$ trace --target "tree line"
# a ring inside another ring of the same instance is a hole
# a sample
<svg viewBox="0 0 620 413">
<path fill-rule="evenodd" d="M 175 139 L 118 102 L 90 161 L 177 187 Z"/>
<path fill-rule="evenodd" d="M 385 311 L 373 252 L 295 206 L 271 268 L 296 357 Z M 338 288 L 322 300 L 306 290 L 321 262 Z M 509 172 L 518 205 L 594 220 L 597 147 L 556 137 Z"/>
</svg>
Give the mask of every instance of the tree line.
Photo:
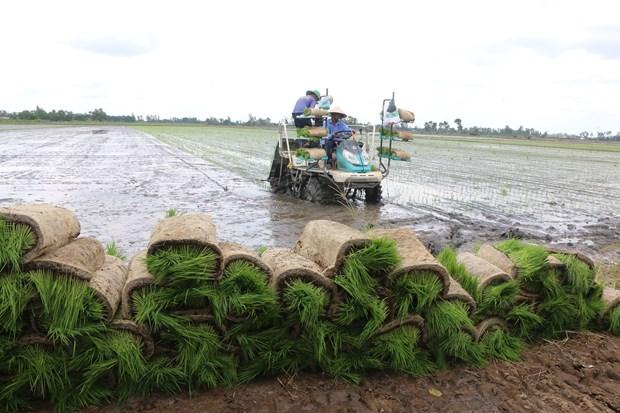
<svg viewBox="0 0 620 413">
<path fill-rule="evenodd" d="M 203 120 L 196 117 L 181 117 L 161 118 L 157 115 L 148 115 L 144 117 L 140 115 L 109 115 L 100 107 L 86 113 L 76 113 L 66 110 L 57 110 L 47 111 L 37 105 L 36 110 L 25 110 L 18 112 L 8 112 L 0 109 L 0 119 L 35 121 L 65 122 L 78 121 L 124 122 L 124 123 L 141 122 L 195 124 L 234 126 L 272 126 L 277 125 L 269 117 L 263 118 L 257 117 L 250 113 L 247 120 L 232 120 L 230 116 L 225 118 L 207 117 Z M 503 128 L 493 128 L 474 126 L 464 128 L 462 119 L 456 118 L 452 125 L 447 121 L 436 122 L 432 121 L 425 122 L 423 127 L 414 127 L 413 131 L 429 134 L 448 135 L 497 136 L 523 138 L 544 138 L 549 137 L 590 139 L 620 141 L 620 131 L 614 133 L 610 131 L 600 131 L 594 132 L 584 131 L 577 135 L 571 134 L 542 132 L 533 128 L 519 127 L 514 129 L 507 125 Z M 350 124 L 357 124 L 358 120 L 349 116 L 346 121 Z"/>
<path fill-rule="evenodd" d="M 203 120 L 193 117 L 180 117 L 162 118 L 158 115 L 147 115 L 144 117 L 140 115 L 112 115 L 108 114 L 100 107 L 86 113 L 76 113 L 66 110 L 53 110 L 49 112 L 38 106 L 33 110 L 23 110 L 19 112 L 8 112 L 4 110 L 0 110 L 0 119 L 7 119 L 23 121 L 41 121 L 60 122 L 83 121 L 120 122 L 128 123 L 137 122 L 183 123 L 190 124 L 229 125 L 260 126 L 271 126 L 275 125 L 269 117 L 263 118 L 249 114 L 247 121 L 237 120 L 232 120 L 229 116 L 225 118 L 207 117 Z"/>
<path fill-rule="evenodd" d="M 534 128 L 529 128 L 521 126 L 515 129 L 507 125 L 502 128 L 492 128 L 475 126 L 467 127 L 463 126 L 462 119 L 456 118 L 453 123 L 454 127 L 447 121 L 438 122 L 430 121 L 425 122 L 423 127 L 413 127 L 414 131 L 428 134 L 447 135 L 496 136 L 522 138 L 530 139 L 533 138 L 570 138 L 591 139 L 620 141 L 620 131 L 614 133 L 611 131 L 599 131 L 595 132 L 583 131 L 577 135 L 564 133 L 551 133 L 539 131 Z"/>
</svg>

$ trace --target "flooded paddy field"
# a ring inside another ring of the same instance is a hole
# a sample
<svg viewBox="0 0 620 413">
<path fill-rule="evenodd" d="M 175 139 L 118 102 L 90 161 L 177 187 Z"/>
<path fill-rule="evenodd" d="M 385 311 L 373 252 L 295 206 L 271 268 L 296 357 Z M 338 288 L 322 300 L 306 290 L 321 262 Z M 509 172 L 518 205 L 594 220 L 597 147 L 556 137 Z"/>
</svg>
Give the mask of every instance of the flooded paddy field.
<svg viewBox="0 0 620 413">
<path fill-rule="evenodd" d="M 317 205 L 270 193 L 265 182 L 276 142 L 276 130 L 232 127 L 145 125 L 138 128 L 115 126 L 25 129 L 0 129 L 0 205 L 35 201 L 55 203 L 73 209 L 81 219 L 84 234 L 96 236 L 104 242 L 114 240 L 129 254 L 145 247 L 150 230 L 170 207 L 182 212 L 201 211 L 213 215 L 221 239 L 241 242 L 254 246 L 291 246 L 306 222 L 312 219 L 332 219 L 360 228 L 370 225 L 408 225 L 419 231 L 430 246 L 438 248 L 447 243 L 458 245 L 516 235 L 531 239 L 575 245 L 594 253 L 605 250 L 607 256 L 618 254 L 620 227 L 620 145 L 475 138 L 418 137 L 411 142 L 396 142 L 395 146 L 413 153 L 412 162 L 392 162 L 390 173 L 384 184 L 384 205 L 364 205 L 361 201 L 350 207 Z"/>
</svg>

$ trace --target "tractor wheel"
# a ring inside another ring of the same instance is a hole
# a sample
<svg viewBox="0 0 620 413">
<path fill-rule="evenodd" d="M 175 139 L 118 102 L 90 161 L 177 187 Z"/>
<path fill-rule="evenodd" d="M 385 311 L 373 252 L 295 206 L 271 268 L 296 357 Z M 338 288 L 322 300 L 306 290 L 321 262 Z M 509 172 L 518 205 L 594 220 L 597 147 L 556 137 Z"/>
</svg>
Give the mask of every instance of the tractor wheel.
<svg viewBox="0 0 620 413">
<path fill-rule="evenodd" d="M 335 202 L 335 195 L 333 190 L 329 186 L 326 180 L 313 176 L 308 179 L 305 186 L 302 191 L 302 199 L 312 202 L 319 203 L 331 203 Z"/>
<path fill-rule="evenodd" d="M 382 189 L 380 184 L 373 188 L 369 188 L 365 189 L 365 201 L 368 203 L 376 203 L 380 202 L 382 195 Z"/>
</svg>

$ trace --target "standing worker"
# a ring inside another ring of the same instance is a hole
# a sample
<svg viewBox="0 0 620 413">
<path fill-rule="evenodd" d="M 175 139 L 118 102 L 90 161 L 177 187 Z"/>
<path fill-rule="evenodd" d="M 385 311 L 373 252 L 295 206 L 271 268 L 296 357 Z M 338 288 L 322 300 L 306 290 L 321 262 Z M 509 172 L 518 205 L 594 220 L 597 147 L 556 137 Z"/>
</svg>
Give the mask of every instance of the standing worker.
<svg viewBox="0 0 620 413">
<path fill-rule="evenodd" d="M 308 90 L 305 95 L 299 98 L 296 103 L 292 112 L 294 123 L 297 128 L 302 128 L 306 126 L 311 127 L 312 125 L 310 118 L 299 118 L 299 116 L 302 116 L 306 108 L 314 108 L 320 98 L 320 92 L 317 90 Z"/>
</svg>

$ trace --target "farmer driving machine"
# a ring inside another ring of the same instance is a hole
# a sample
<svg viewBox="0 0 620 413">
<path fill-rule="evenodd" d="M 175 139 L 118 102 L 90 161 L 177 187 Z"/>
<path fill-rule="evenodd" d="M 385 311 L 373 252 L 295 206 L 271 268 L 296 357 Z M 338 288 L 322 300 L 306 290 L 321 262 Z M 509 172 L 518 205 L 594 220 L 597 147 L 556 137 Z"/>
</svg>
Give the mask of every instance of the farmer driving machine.
<svg viewBox="0 0 620 413">
<path fill-rule="evenodd" d="M 414 121 L 410 117 L 401 120 L 395 105 L 393 94 L 391 99 L 384 99 L 381 114 L 381 126 L 378 133 L 376 125 L 349 125 L 351 131 L 334 133 L 332 137 L 336 146 L 332 159 L 328 159 L 325 147 L 326 129 L 318 127 L 295 129 L 284 121 L 279 126 L 279 134 L 268 180 L 273 192 L 287 192 L 296 197 L 313 202 L 326 203 L 341 202 L 348 198 L 355 198 L 362 195 L 366 202 L 375 203 L 380 201 L 382 192 L 381 183 L 389 175 L 390 159 L 380 155 L 392 151 L 393 125 L 402 121 Z M 322 118 L 328 114 L 325 110 L 320 116 L 317 123 L 322 125 Z M 308 117 L 317 117 L 309 112 Z"/>
</svg>

